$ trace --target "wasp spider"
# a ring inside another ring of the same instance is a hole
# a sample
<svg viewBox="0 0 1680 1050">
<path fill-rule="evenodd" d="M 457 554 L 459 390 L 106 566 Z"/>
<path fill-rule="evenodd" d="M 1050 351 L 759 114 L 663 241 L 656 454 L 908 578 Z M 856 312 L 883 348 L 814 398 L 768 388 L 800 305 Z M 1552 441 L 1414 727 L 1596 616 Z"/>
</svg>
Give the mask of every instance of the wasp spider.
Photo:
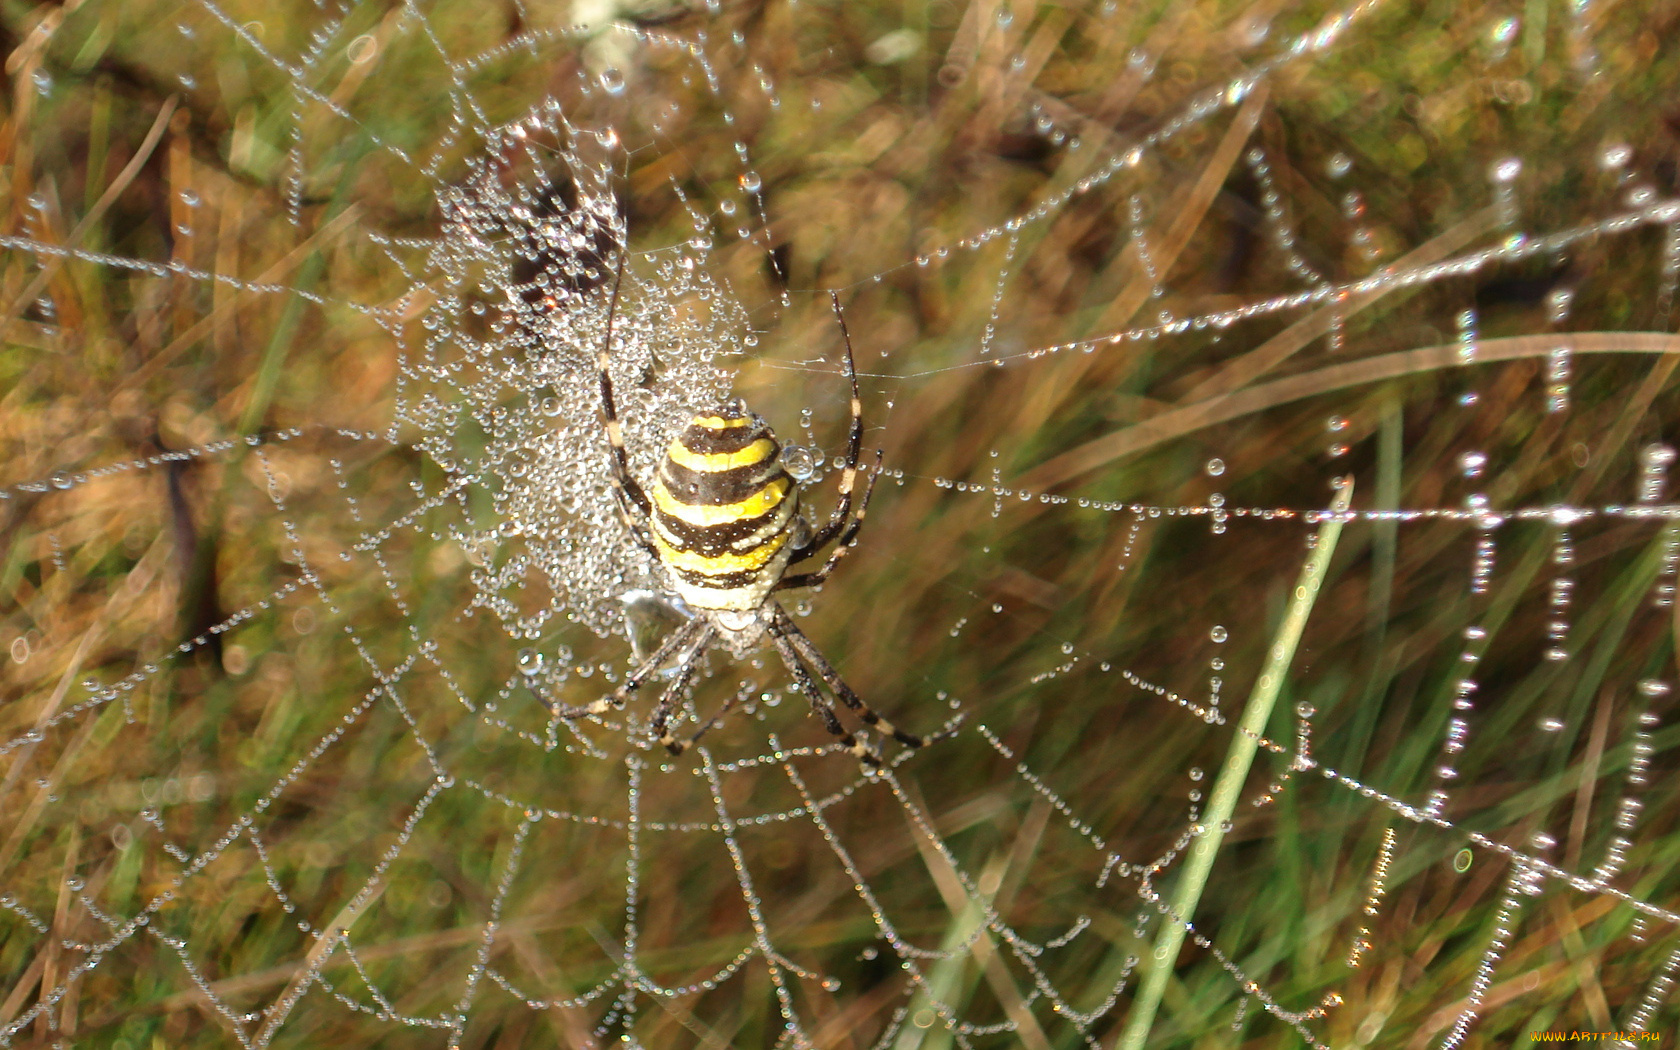
<svg viewBox="0 0 1680 1050">
<path fill-rule="evenodd" d="M 799 511 L 799 483 L 783 468 L 780 445 L 767 423 L 736 399 L 696 414 L 669 447 L 652 483 L 646 489 L 632 476 L 608 367 L 623 266 L 622 254 L 608 312 L 607 334 L 597 362 L 614 494 L 630 533 L 660 566 L 670 590 L 696 614 L 676 630 L 609 695 L 585 706 L 557 710 L 559 717 L 576 718 L 622 708 L 648 677 L 670 663 L 675 669 L 651 717 L 652 734 L 673 754 L 680 754 L 723 717 L 739 697 L 730 700 L 692 735 L 679 739 L 668 728 L 673 712 L 704 653 L 719 647 L 742 659 L 767 638 L 828 731 L 870 767 L 881 760 L 840 722 L 833 705 L 817 686 L 812 673 L 864 723 L 910 747 L 922 747 L 924 739 L 895 727 L 861 700 L 812 641 L 796 625 L 774 596 L 777 591 L 820 585 L 856 541 L 879 470 L 880 456 L 853 514 L 853 498 L 863 427 L 851 345 L 837 296 L 831 296 L 845 342 L 846 374 L 851 386 L 851 422 L 837 505 L 826 523 L 814 529 Z M 833 550 L 816 571 L 789 574 L 789 568 L 814 557 L 832 542 Z"/>
</svg>

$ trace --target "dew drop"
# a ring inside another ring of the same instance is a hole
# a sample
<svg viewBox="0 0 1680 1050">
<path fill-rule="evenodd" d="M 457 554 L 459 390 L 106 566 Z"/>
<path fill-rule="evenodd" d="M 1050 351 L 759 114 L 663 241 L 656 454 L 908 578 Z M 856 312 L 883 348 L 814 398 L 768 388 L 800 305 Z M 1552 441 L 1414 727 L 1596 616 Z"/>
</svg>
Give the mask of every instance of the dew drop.
<svg viewBox="0 0 1680 1050">
<path fill-rule="evenodd" d="M 812 451 L 804 446 L 788 445 L 783 448 L 781 455 L 782 466 L 795 481 L 802 483 L 811 478 L 816 473 L 816 458 Z"/>
<path fill-rule="evenodd" d="M 528 677 L 534 677 L 542 673 L 546 662 L 543 654 L 538 650 L 531 648 L 524 648 L 519 651 L 517 658 L 520 672 Z"/>
</svg>

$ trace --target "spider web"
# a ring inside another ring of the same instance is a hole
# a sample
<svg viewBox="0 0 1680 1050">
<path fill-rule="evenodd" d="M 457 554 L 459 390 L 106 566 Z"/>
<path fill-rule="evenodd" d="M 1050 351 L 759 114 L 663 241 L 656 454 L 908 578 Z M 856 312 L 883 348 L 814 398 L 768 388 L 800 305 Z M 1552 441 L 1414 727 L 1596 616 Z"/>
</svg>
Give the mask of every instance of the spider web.
<svg viewBox="0 0 1680 1050">
<path fill-rule="evenodd" d="M 1402 4 L 1181 6 L 1159 13 L 980 1 L 918 5 L 899 23 L 846 6 L 610 8 L 456 5 L 68 4 L 9 21 L 6 411 L 4 780 L 0 784 L 0 1045 L 162 1046 L 1118 1046 L 1152 967 L 1174 966 L 1152 1041 L 1449 1047 L 1550 1029 L 1663 1034 L 1677 966 L 1669 671 L 1680 541 L 1667 500 L 1680 202 L 1663 9 L 1475 5 L 1436 25 Z M 606 247 L 629 240 L 612 355 L 634 473 L 647 478 L 684 414 L 733 390 L 774 423 L 814 516 L 828 513 L 848 412 L 828 289 L 840 292 L 863 374 L 867 440 L 886 460 L 860 544 L 826 587 L 789 607 L 869 703 L 934 742 L 869 776 L 824 733 L 775 660 L 709 656 L 682 713 L 690 733 L 732 705 L 695 751 L 673 760 L 647 741 L 647 698 L 609 720 L 558 721 L 538 697 L 589 703 L 681 619 L 612 507 L 593 358 L 606 339 Z M 1356 482 L 1345 535 L 1196 915 L 1171 908 L 1227 749 L 1339 479 Z M 1182 955 L 1150 956 L 1170 926 L 1190 926 Z"/>
</svg>

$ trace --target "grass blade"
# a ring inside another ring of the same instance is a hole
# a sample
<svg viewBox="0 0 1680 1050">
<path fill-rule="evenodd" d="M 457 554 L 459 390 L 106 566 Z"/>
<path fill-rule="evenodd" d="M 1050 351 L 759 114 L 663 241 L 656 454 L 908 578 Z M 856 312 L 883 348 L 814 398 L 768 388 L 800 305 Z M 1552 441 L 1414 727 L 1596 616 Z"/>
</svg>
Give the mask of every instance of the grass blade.
<svg viewBox="0 0 1680 1050">
<path fill-rule="evenodd" d="M 1328 517 L 1321 523 L 1314 546 L 1295 587 L 1290 605 L 1269 649 L 1265 664 L 1247 703 L 1212 792 L 1202 834 L 1191 847 L 1169 914 L 1159 933 L 1119 1046 L 1123 1050 L 1142 1050 L 1174 966 L 1223 837 L 1223 828 L 1233 815 L 1265 729 L 1335 549 L 1353 493 L 1352 477 L 1342 480 L 1333 499 Z"/>
</svg>

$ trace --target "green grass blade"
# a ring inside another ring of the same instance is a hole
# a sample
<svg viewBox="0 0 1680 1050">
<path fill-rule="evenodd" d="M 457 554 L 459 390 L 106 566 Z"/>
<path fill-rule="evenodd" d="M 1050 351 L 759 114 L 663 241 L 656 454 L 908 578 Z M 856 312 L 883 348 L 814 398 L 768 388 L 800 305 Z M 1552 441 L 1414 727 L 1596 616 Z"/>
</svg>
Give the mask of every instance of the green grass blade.
<svg viewBox="0 0 1680 1050">
<path fill-rule="evenodd" d="M 1261 739 L 1337 544 L 1354 488 L 1350 477 L 1339 486 L 1330 508 L 1331 514 L 1321 524 L 1309 558 L 1303 568 L 1285 616 L 1278 629 L 1215 784 L 1201 834 L 1191 848 L 1168 916 L 1158 935 L 1119 1046 L 1121 1050 L 1140 1050 L 1144 1045 L 1204 887 L 1223 837 L 1223 829 L 1234 813 Z"/>
</svg>

